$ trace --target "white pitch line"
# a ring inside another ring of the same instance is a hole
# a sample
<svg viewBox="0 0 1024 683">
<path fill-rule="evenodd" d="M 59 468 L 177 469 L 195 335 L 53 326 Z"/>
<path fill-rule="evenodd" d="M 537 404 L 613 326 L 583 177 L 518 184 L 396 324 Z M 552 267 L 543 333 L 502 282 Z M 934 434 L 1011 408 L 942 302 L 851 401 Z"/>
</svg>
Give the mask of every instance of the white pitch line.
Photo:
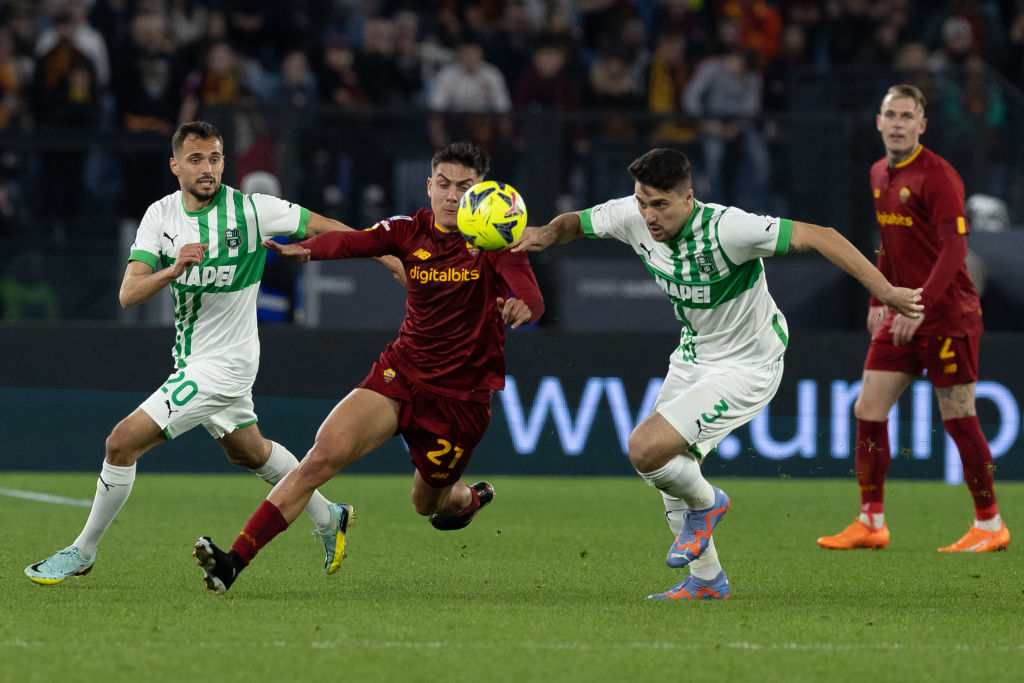
<svg viewBox="0 0 1024 683">
<path fill-rule="evenodd" d="M 79 499 L 21 490 L 9 489 L 0 487 L 0 495 L 44 502 L 84 507 L 92 507 L 93 500 Z"/>
</svg>

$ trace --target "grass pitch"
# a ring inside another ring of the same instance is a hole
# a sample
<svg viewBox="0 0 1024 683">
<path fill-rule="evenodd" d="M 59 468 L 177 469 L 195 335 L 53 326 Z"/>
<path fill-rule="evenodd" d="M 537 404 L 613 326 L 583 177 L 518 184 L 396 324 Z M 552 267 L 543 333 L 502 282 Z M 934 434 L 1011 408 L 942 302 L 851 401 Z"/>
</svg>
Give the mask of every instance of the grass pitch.
<svg viewBox="0 0 1024 683">
<path fill-rule="evenodd" d="M 103 541 L 93 573 L 53 586 L 36 586 L 23 577 L 23 568 L 73 541 L 88 514 L 87 508 L 0 495 L 3 542 L 0 546 L 0 681 L 516 681 L 826 681 L 1019 680 L 1024 667 L 1024 484 L 997 483 L 1000 504 L 1015 539 L 1007 553 L 944 555 L 935 551 L 966 532 L 972 511 L 966 488 L 928 482 L 890 481 L 886 508 L 893 542 L 883 551 L 824 551 L 814 544 L 817 536 L 835 532 L 853 520 L 858 502 L 854 481 L 716 478 L 734 503 L 715 538 L 733 590 L 728 601 L 658 602 L 643 599 L 681 580 L 663 561 L 671 540 L 657 493 L 638 478 L 573 479 L 492 477 L 497 499 L 466 530 L 438 533 L 414 513 L 408 499 L 412 477 L 343 476 L 329 483 L 324 494 L 357 506 L 346 559 L 334 577 L 322 573 L 322 552 L 305 517 L 267 547 L 224 597 L 206 593 L 190 553 L 195 537 L 205 533 L 227 547 L 268 489 L 256 477 L 149 475 L 142 471 L 129 501 Z M 0 487 L 91 500 L 96 475 L 0 473 Z"/>
</svg>

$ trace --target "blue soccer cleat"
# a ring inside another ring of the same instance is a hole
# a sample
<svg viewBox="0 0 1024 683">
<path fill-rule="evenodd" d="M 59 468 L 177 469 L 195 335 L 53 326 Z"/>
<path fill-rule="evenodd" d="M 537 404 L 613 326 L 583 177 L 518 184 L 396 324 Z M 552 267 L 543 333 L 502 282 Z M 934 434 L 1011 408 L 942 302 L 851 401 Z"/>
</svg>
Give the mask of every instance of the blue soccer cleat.
<svg viewBox="0 0 1024 683">
<path fill-rule="evenodd" d="M 91 571 L 95 560 L 86 561 L 81 558 L 78 547 L 72 545 L 61 550 L 42 561 L 29 566 L 25 570 L 26 576 L 35 583 L 45 585 L 57 584 L 72 576 L 83 576 Z"/>
<path fill-rule="evenodd" d="M 710 580 L 699 579 L 691 574 L 683 581 L 663 593 L 649 595 L 647 599 L 664 600 L 707 600 L 728 599 L 731 595 L 728 581 L 724 571 L 720 571 L 717 576 Z"/>
<path fill-rule="evenodd" d="M 701 510 L 688 510 L 685 515 L 683 526 L 679 534 L 674 541 L 668 553 L 666 560 L 669 567 L 680 569 L 699 557 L 706 550 L 713 530 L 722 519 L 730 506 L 730 500 L 727 494 L 717 487 L 712 487 L 714 491 L 714 503 L 708 508 Z"/>
<path fill-rule="evenodd" d="M 325 559 L 324 568 L 326 573 L 330 575 L 336 572 L 345 556 L 346 533 L 349 525 L 355 517 L 354 507 L 345 503 L 332 503 L 329 507 L 331 515 L 331 522 L 329 527 L 323 531 L 316 529 L 312 532 L 323 544 L 325 552 Z"/>
</svg>

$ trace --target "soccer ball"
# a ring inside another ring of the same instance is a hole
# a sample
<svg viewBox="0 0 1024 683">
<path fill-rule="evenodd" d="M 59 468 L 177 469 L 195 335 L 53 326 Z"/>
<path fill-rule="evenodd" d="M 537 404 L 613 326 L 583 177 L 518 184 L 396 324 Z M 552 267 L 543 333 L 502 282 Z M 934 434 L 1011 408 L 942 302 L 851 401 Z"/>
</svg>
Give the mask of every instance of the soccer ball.
<svg viewBox="0 0 1024 683">
<path fill-rule="evenodd" d="M 519 239 L 527 222 L 527 210 L 522 196 L 510 185 L 495 181 L 484 181 L 469 188 L 461 199 L 457 214 L 458 228 L 469 244 L 486 251 L 494 251 L 507 248 Z"/>
</svg>

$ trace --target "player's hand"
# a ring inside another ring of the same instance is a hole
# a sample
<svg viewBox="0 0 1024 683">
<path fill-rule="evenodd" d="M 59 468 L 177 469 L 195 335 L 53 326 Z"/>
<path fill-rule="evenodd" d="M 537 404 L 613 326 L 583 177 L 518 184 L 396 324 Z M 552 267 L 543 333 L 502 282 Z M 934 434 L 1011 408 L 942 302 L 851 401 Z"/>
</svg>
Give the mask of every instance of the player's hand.
<svg viewBox="0 0 1024 683">
<path fill-rule="evenodd" d="M 262 245 L 266 248 L 275 252 L 285 258 L 301 262 L 309 262 L 312 251 L 296 243 L 282 244 L 270 239 L 262 241 Z"/>
<path fill-rule="evenodd" d="M 532 314 L 528 306 L 519 299 L 515 298 L 506 299 L 498 296 L 497 301 L 498 309 L 501 314 L 503 322 L 515 329 L 521 325 L 530 321 Z"/>
<path fill-rule="evenodd" d="M 389 270 L 396 281 L 403 286 L 407 286 L 407 276 L 402 261 L 396 257 L 391 255 L 372 258 Z"/>
<path fill-rule="evenodd" d="M 175 279 L 181 275 L 193 266 L 202 262 L 209 245 L 205 243 L 189 243 L 182 246 L 175 261 L 170 267 L 171 273 Z"/>
<path fill-rule="evenodd" d="M 901 287 L 892 287 L 890 292 L 885 297 L 879 296 L 877 297 L 900 314 L 909 318 L 918 318 L 923 310 L 924 306 L 920 303 L 922 288 L 912 289 Z"/>
<path fill-rule="evenodd" d="M 915 318 L 911 318 L 901 315 L 897 315 L 890 326 L 890 330 L 893 336 L 893 345 L 899 346 L 910 342 L 913 337 L 924 320 L 924 314 L 922 313 Z"/>
<path fill-rule="evenodd" d="M 547 226 L 539 227 L 526 226 L 518 240 L 510 248 L 512 252 L 518 252 L 527 251 L 538 252 L 544 250 L 554 242 L 555 236 L 554 231 L 547 228 Z"/>
<path fill-rule="evenodd" d="M 887 306 L 883 305 L 881 306 L 869 306 L 867 321 L 867 328 L 871 336 L 874 337 L 882 326 L 889 312 Z"/>
</svg>

